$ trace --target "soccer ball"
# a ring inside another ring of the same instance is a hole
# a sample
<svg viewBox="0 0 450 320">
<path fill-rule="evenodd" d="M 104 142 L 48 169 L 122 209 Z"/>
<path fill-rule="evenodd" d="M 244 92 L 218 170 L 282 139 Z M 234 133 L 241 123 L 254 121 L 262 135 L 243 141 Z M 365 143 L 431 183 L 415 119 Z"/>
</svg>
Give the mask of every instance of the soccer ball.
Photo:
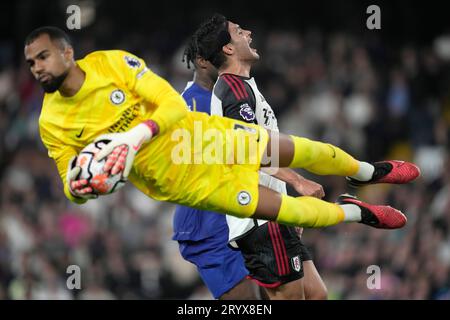
<svg viewBox="0 0 450 320">
<path fill-rule="evenodd" d="M 88 185 L 93 188 L 93 193 L 100 195 L 104 195 L 112 193 L 123 187 L 127 181 L 122 177 L 122 173 L 112 175 L 103 171 L 103 167 L 106 161 L 106 157 L 100 161 L 96 161 L 94 158 L 97 153 L 110 141 L 106 140 L 99 140 L 101 141 L 94 142 L 86 146 L 80 153 L 77 159 L 76 165 L 82 168 L 78 179 L 85 179 L 88 181 Z"/>
</svg>

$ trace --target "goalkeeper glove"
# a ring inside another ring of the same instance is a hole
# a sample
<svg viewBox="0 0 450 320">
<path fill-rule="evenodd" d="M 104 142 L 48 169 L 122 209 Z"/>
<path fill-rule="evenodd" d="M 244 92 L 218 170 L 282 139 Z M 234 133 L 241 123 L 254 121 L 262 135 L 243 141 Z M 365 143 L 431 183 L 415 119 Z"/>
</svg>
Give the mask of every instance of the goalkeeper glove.
<svg viewBox="0 0 450 320">
<path fill-rule="evenodd" d="M 69 162 L 69 166 L 67 172 L 66 179 L 71 195 L 77 198 L 87 199 L 94 199 L 98 197 L 98 195 L 92 193 L 93 189 L 88 184 L 88 180 L 84 179 L 77 180 L 77 178 L 81 172 L 81 167 L 75 165 L 77 161 L 77 156 L 74 156 Z"/>
<path fill-rule="evenodd" d="M 136 154 L 144 143 L 149 142 L 154 135 L 158 132 L 157 124 L 151 120 L 147 120 L 126 132 L 120 133 L 105 134 L 98 137 L 95 142 L 102 140 L 111 140 L 96 155 L 95 160 L 100 161 L 108 156 L 107 160 L 103 169 L 106 173 L 110 171 L 112 175 L 117 174 L 123 170 L 123 177 L 127 178 L 131 169 Z"/>
</svg>

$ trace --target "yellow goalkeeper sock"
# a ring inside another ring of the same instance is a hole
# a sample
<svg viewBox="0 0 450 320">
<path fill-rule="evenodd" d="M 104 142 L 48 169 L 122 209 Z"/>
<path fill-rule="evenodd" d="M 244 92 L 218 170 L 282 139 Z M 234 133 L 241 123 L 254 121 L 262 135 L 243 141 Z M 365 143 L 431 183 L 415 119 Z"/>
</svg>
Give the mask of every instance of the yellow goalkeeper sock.
<svg viewBox="0 0 450 320">
<path fill-rule="evenodd" d="M 289 167 L 294 168 L 303 168 L 313 173 L 320 175 L 329 175 L 350 176 L 356 174 L 359 168 L 359 161 L 355 160 L 352 156 L 348 154 L 339 148 L 330 144 L 310 140 L 306 138 L 291 136 L 295 146 L 295 150 L 293 159 Z"/>
<path fill-rule="evenodd" d="M 331 203 L 312 197 L 305 196 L 299 197 L 291 197 L 283 194 L 281 205 L 277 218 L 277 222 L 284 224 L 310 228 L 317 228 L 335 225 L 343 221 L 344 221 L 345 215 L 344 211 L 338 204 Z"/>
</svg>

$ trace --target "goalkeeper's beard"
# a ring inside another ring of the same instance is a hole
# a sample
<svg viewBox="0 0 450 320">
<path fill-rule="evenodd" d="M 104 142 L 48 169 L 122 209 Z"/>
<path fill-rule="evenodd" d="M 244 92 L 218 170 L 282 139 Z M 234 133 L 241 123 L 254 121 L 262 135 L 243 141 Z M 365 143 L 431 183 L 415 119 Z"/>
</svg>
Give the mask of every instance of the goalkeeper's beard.
<svg viewBox="0 0 450 320">
<path fill-rule="evenodd" d="M 67 70 L 60 75 L 55 77 L 54 76 L 50 76 L 50 80 L 43 82 L 40 83 L 43 89 L 46 93 L 53 93 L 58 90 L 64 81 L 67 76 L 69 71 Z"/>
</svg>

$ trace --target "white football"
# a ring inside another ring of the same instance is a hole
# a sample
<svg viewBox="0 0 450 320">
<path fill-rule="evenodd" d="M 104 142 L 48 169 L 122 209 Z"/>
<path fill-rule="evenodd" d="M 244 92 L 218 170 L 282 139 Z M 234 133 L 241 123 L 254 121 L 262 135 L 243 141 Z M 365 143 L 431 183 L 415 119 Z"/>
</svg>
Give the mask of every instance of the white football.
<svg viewBox="0 0 450 320">
<path fill-rule="evenodd" d="M 97 152 L 99 152 L 108 141 L 104 140 L 100 140 L 100 141 L 89 144 L 79 153 L 77 160 L 76 165 L 81 167 L 81 172 L 78 179 L 87 179 L 89 186 L 93 188 L 93 193 L 100 195 L 104 195 L 112 193 L 123 187 L 127 181 L 122 177 L 122 173 L 112 175 L 103 171 L 103 167 L 106 161 L 106 158 L 100 161 L 96 161 L 94 158 Z"/>
</svg>

